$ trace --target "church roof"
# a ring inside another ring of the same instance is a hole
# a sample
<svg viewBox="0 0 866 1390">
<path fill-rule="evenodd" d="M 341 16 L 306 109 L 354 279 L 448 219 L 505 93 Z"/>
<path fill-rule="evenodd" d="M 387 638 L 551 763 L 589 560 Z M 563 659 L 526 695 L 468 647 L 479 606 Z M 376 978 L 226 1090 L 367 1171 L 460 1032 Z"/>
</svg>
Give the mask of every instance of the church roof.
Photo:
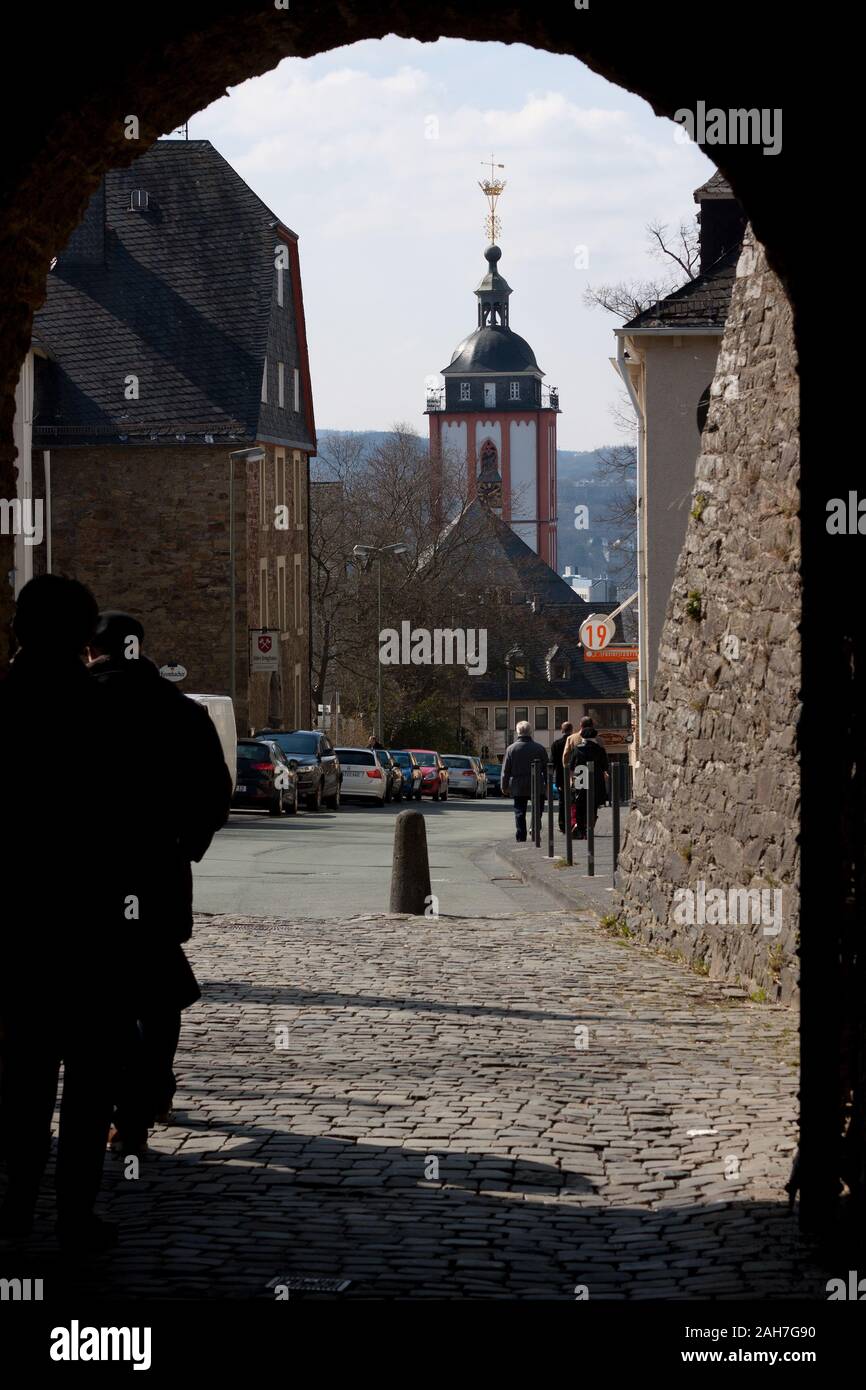
<svg viewBox="0 0 866 1390">
<path fill-rule="evenodd" d="M 628 677 L 625 663 L 586 663 L 579 642 L 579 629 L 590 612 L 608 612 L 618 605 L 596 601 L 590 606 L 492 510 L 477 499 L 468 504 L 451 528 L 466 547 L 465 577 L 470 585 L 475 578 L 481 588 L 500 591 L 503 604 L 528 614 L 527 604 L 536 603 L 531 621 L 519 633 L 519 644 L 529 661 L 529 679 L 512 684 L 512 698 L 557 700 L 628 697 Z M 497 652 L 491 652 L 487 674 L 473 678 L 473 692 L 480 701 L 500 697 L 506 679 Z M 567 679 L 548 681 L 546 663 L 554 646 L 568 661 Z"/>
<path fill-rule="evenodd" d="M 507 327 L 495 326 L 479 328 L 465 338 L 455 350 L 449 365 L 443 369 L 443 375 L 478 372 L 540 372 L 533 350 L 525 340 Z"/>
</svg>

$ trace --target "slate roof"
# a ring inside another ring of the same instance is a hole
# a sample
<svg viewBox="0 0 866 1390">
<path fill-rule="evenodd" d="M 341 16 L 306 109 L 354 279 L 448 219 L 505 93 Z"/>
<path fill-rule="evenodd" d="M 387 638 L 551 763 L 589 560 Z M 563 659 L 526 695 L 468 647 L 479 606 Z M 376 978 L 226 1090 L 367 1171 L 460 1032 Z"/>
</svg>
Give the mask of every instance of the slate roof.
<svg viewBox="0 0 866 1390">
<path fill-rule="evenodd" d="M 47 301 L 37 314 L 34 327 L 52 360 L 38 363 L 34 436 L 45 445 L 97 443 L 150 442 L 152 435 L 210 435 L 245 440 L 274 437 L 298 447 L 315 447 L 304 411 L 282 410 L 279 418 L 261 403 L 262 375 L 276 301 L 274 259 L 276 217 L 208 141 L 165 140 L 158 142 L 128 168 L 109 171 L 48 279 Z M 284 272 L 283 350 L 294 367 L 301 357 L 292 304 L 291 277 Z M 149 194 L 148 211 L 130 211 L 130 192 L 140 188 Z M 125 379 L 129 373 L 139 377 L 139 400 L 125 400 Z M 292 374 L 287 365 L 286 406 L 293 406 Z M 271 376 L 271 400 L 276 397 L 275 376 Z"/>
<path fill-rule="evenodd" d="M 489 371 L 510 372 L 539 371 L 538 365 L 533 351 L 528 342 L 510 329 L 496 325 L 476 329 L 458 345 L 448 366 L 442 369 L 442 375 L 450 375 Z"/>
<path fill-rule="evenodd" d="M 529 625 L 529 637 L 521 630 L 519 642 L 529 661 L 529 679 L 520 682 L 512 681 L 512 697 L 551 703 L 580 699 L 628 699 L 627 663 L 585 663 L 579 645 L 579 628 L 590 612 L 608 612 L 618 605 L 613 602 L 588 604 L 492 510 L 477 499 L 468 504 L 455 526 L 471 544 L 465 571 L 469 584 L 475 576 L 481 588 L 501 590 L 504 603 L 521 607 L 535 597 L 540 601 Z M 506 681 L 500 653 L 489 652 L 487 674 L 472 678 L 473 698 L 483 702 L 505 697 Z M 569 659 L 569 679 L 548 682 L 545 662 L 547 655 L 556 646 Z"/>
<path fill-rule="evenodd" d="M 653 328 L 704 327 L 723 329 L 728 313 L 740 248 L 735 248 L 719 258 L 707 271 L 649 307 L 624 325 L 624 330 Z"/>
</svg>

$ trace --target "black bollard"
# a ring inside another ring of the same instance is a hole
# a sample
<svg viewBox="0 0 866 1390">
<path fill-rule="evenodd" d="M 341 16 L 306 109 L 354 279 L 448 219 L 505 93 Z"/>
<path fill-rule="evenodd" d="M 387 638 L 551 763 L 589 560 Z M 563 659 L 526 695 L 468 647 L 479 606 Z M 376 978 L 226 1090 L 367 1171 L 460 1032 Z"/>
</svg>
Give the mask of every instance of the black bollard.
<svg viewBox="0 0 866 1390">
<path fill-rule="evenodd" d="M 547 767 L 548 824 L 548 858 L 554 859 L 554 815 L 555 811 L 554 804 L 554 768 L 552 762 L 548 762 Z"/>
<path fill-rule="evenodd" d="M 594 762 L 591 758 L 587 764 L 588 782 L 586 797 L 587 825 L 587 874 L 593 877 L 595 872 L 594 853 L 595 788 L 595 781 L 594 777 L 595 769 Z"/>
<path fill-rule="evenodd" d="M 390 899 L 390 912 L 424 915 L 431 895 L 430 875 L 424 816 L 421 812 L 410 810 L 399 813 L 396 819 Z"/>
<path fill-rule="evenodd" d="M 613 868 L 612 872 L 614 883 L 618 862 L 620 839 L 620 797 L 619 774 L 619 764 L 615 763 L 611 770 L 612 823 L 613 845 Z"/>
<path fill-rule="evenodd" d="M 573 846 L 571 816 L 572 800 L 572 776 L 570 768 L 564 766 L 562 791 L 566 848 L 566 861 L 569 866 L 573 866 Z"/>
<path fill-rule="evenodd" d="M 540 805 L 539 786 L 539 765 L 534 759 L 531 764 L 531 811 L 532 815 L 531 836 L 534 847 L 540 846 L 539 823 L 539 809 Z"/>
</svg>

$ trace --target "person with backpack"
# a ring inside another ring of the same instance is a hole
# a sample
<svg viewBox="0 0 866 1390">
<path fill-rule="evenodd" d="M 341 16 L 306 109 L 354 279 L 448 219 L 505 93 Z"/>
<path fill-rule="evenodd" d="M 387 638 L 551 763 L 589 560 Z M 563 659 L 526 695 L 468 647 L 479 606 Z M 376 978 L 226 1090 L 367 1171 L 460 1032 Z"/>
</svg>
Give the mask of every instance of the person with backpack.
<svg viewBox="0 0 866 1390">
<path fill-rule="evenodd" d="M 606 751 L 598 741 L 597 731 L 589 717 L 583 717 L 578 732 L 569 738 L 563 751 L 563 762 L 566 775 L 570 775 L 577 767 L 588 767 L 591 763 L 594 768 L 594 806 L 593 829 L 596 822 L 600 807 L 609 800 L 609 759 Z M 573 808 L 575 839 L 585 839 L 587 835 L 588 813 L 588 789 L 580 786 L 575 789 L 572 802 Z"/>
</svg>

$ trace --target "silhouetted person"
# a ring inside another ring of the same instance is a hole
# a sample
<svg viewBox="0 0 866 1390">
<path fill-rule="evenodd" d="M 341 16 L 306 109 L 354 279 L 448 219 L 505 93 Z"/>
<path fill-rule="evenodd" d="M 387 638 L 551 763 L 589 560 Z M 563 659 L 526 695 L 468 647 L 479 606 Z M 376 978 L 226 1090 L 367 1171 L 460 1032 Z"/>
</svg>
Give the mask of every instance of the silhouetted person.
<svg viewBox="0 0 866 1390">
<path fill-rule="evenodd" d="M 570 721 L 566 721 L 561 724 L 560 736 L 552 742 L 550 750 L 550 759 L 554 768 L 554 779 L 558 796 L 558 820 L 560 832 L 565 833 L 563 787 L 564 783 L 563 764 L 563 753 L 569 737 L 573 731 L 573 725 Z"/>
<path fill-rule="evenodd" d="M 49 574 L 29 581 L 19 594 L 13 628 L 20 648 L 0 689 L 0 843 L 3 847 L 7 901 L 0 937 L 0 1015 L 3 1033 L 3 1122 L 9 1184 L 0 1216 L 0 1233 L 20 1238 L 29 1234 L 47 1157 L 61 1061 L 64 1073 L 56 1170 L 57 1232 L 62 1243 L 100 1249 L 113 1242 L 115 1228 L 95 1218 L 93 1208 L 100 1186 L 111 1107 L 129 1019 L 123 1005 L 117 937 L 106 892 L 90 883 L 92 866 L 114 852 L 113 834 L 129 792 L 121 782 L 122 758 L 106 733 L 103 693 L 87 674 L 82 657 L 97 622 L 97 603 L 83 584 Z"/>
<path fill-rule="evenodd" d="M 526 813 L 527 805 L 531 798 L 531 769 L 533 762 L 540 764 L 538 777 L 543 777 L 547 760 L 547 749 L 532 739 L 531 727 L 527 721 L 520 721 L 516 727 L 517 738 L 506 750 L 501 773 L 501 788 L 503 795 L 513 795 L 517 843 L 525 842 L 527 838 Z M 543 781 L 540 781 L 541 791 L 539 802 L 539 815 L 543 809 L 544 801 Z"/>
<path fill-rule="evenodd" d="M 127 1152 L 141 1149 L 154 1122 L 169 1122 L 176 1085 L 173 1064 L 181 1027 L 181 1011 L 200 998 L 199 988 L 181 945 L 191 937 L 193 885 L 191 861 L 200 861 L 228 815 L 232 790 L 220 740 L 207 712 L 160 675 L 156 666 L 142 653 L 143 627 L 133 616 L 117 611 L 102 612 L 91 645 L 90 679 L 106 699 L 109 719 L 122 732 L 127 751 L 127 827 L 123 845 L 106 874 L 112 884 L 116 912 L 122 913 L 128 938 L 133 1001 L 140 1039 L 134 1062 L 118 1094 L 115 1121 L 119 1145 Z"/>
</svg>

